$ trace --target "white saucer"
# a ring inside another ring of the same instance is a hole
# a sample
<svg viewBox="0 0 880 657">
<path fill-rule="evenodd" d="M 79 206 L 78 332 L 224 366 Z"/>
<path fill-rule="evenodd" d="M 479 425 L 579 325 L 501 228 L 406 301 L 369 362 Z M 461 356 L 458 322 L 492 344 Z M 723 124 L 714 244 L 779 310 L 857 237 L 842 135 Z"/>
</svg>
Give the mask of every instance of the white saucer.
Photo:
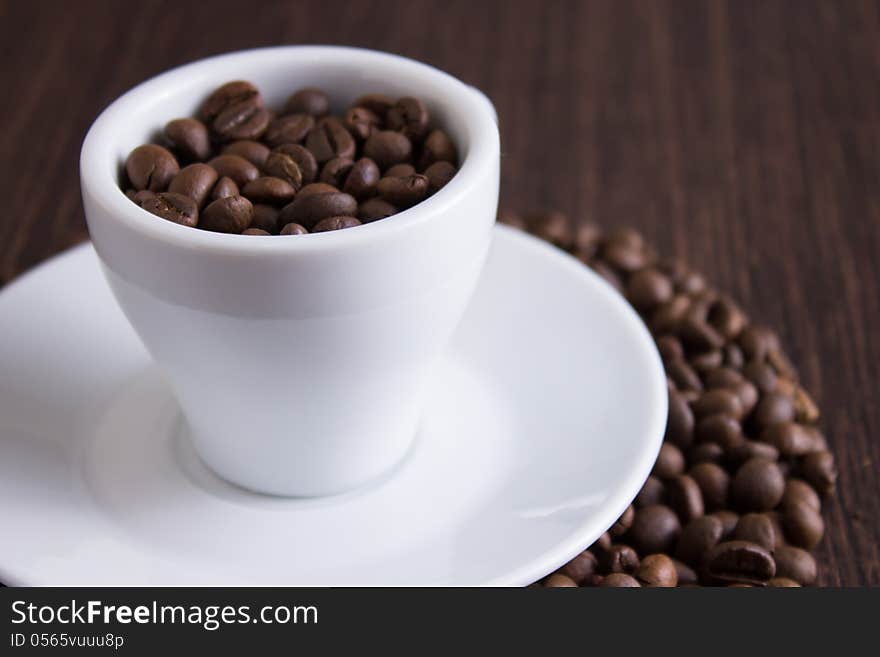
<svg viewBox="0 0 880 657">
<path fill-rule="evenodd" d="M 666 411 L 665 376 L 651 338 L 635 313 L 607 284 L 574 259 L 527 235 L 499 226 L 482 281 L 444 363 L 439 367 L 415 448 L 395 473 L 361 491 L 330 498 L 302 500 L 267 497 L 241 490 L 217 478 L 200 463 L 183 434 L 176 404 L 110 295 L 90 245 L 79 246 L 20 278 L 0 294 L 0 579 L 11 585 L 526 585 L 553 570 L 596 539 L 623 511 L 648 475 L 662 440 Z"/>
</svg>

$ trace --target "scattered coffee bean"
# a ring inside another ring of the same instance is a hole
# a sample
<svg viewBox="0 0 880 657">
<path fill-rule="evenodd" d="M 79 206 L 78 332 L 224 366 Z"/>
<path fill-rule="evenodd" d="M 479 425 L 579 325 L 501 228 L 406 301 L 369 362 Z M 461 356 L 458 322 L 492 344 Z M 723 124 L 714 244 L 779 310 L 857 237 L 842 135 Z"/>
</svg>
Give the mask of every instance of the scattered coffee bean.
<svg viewBox="0 0 880 657">
<path fill-rule="evenodd" d="M 777 573 L 773 557 L 770 552 L 760 545 L 746 541 L 738 540 L 731 540 L 719 544 L 709 552 L 706 558 L 706 570 L 710 578 L 724 582 L 734 582 L 756 584 L 763 584 Z"/>
<path fill-rule="evenodd" d="M 787 480 L 784 493 L 780 505 L 783 509 L 787 506 L 795 504 L 804 504 L 818 513 L 821 511 L 821 502 L 819 497 L 814 488 L 801 479 L 791 478 Z"/>
<path fill-rule="evenodd" d="M 681 528 L 678 518 L 672 509 L 664 505 L 657 504 L 640 508 L 636 514 L 631 528 L 627 535 L 627 540 L 631 542 L 640 553 L 668 552 L 679 535 Z"/>
<path fill-rule="evenodd" d="M 709 460 L 702 462 L 697 462 L 689 469 L 688 473 L 700 489 L 706 510 L 710 512 L 725 508 L 728 502 L 728 496 L 730 485 L 730 477 L 726 471 L 715 462 Z"/>
<path fill-rule="evenodd" d="M 805 456 L 800 460 L 798 469 L 800 476 L 810 484 L 821 495 L 828 495 L 833 491 L 837 477 L 837 471 L 832 453 L 826 451 L 820 451 Z"/>
<path fill-rule="evenodd" d="M 805 502 L 789 503 L 782 511 L 782 524 L 785 536 L 792 545 L 811 550 L 819 543 L 824 533 L 824 522 L 820 513 L 812 508 Z"/>
<path fill-rule="evenodd" d="M 717 414 L 725 414 L 737 420 L 741 419 L 743 415 L 743 410 L 742 403 L 736 394 L 726 389 L 711 389 L 702 393 L 695 403 L 692 406 L 695 416 L 699 418 Z"/>
<path fill-rule="evenodd" d="M 641 586 L 635 578 L 630 575 L 623 573 L 615 572 L 604 577 L 599 585 L 600 587 L 609 588 L 635 588 Z"/>
<path fill-rule="evenodd" d="M 740 517 L 732 535 L 734 539 L 748 541 L 760 545 L 771 552 L 775 551 L 777 535 L 773 523 L 766 514 L 758 513 L 748 513 Z"/>
<path fill-rule="evenodd" d="M 682 561 L 695 567 L 699 567 L 706 554 L 710 552 L 722 539 L 724 534 L 722 522 L 715 516 L 702 516 L 693 519 L 684 526 L 676 545 L 675 556 Z"/>
<path fill-rule="evenodd" d="M 631 504 L 623 513 L 609 530 L 612 537 L 618 537 L 623 535 L 628 531 L 632 524 L 636 512 Z"/>
<path fill-rule="evenodd" d="M 577 587 L 578 583 L 566 575 L 561 573 L 554 573 L 548 577 L 544 584 L 545 587 L 550 588 L 556 588 Z"/>
<path fill-rule="evenodd" d="M 684 472 L 685 462 L 684 457 L 680 449 L 671 443 L 665 442 L 662 445 L 653 469 L 651 473 L 662 479 L 670 479 L 679 475 Z"/>
<path fill-rule="evenodd" d="M 631 547 L 624 544 L 617 544 L 611 546 L 605 553 L 602 558 L 602 567 L 604 571 L 614 573 L 620 572 L 630 574 L 636 573 L 640 562 L 637 552 Z"/>
<path fill-rule="evenodd" d="M 695 422 L 693 413 L 687 401 L 675 390 L 670 390 L 669 395 L 669 404 L 665 437 L 667 441 L 681 448 L 685 448 L 691 444 L 693 440 Z"/>
<path fill-rule="evenodd" d="M 676 567 L 672 559 L 664 554 L 651 554 L 642 559 L 636 577 L 642 586 L 659 587 L 675 587 L 678 583 L 678 575 Z"/>
<path fill-rule="evenodd" d="M 655 268 L 647 268 L 633 274 L 628 283 L 626 295 L 631 304 L 641 311 L 651 310 L 668 301 L 673 295 L 673 284 L 667 276 Z"/>
<path fill-rule="evenodd" d="M 725 452 L 733 449 L 744 441 L 741 425 L 736 419 L 724 413 L 717 413 L 702 418 L 697 425 L 695 435 L 698 442 L 712 442 L 718 444 Z"/>
<path fill-rule="evenodd" d="M 704 504 L 701 491 L 695 480 L 687 474 L 682 474 L 667 482 L 666 491 L 667 502 L 677 514 L 682 524 L 687 522 L 704 514 Z"/>
<path fill-rule="evenodd" d="M 794 420 L 795 416 L 795 411 L 792 399 L 781 393 L 774 391 L 763 395 L 755 408 L 751 419 L 756 428 L 760 431 L 778 423 L 786 422 Z"/>
<path fill-rule="evenodd" d="M 813 585 L 817 577 L 817 566 L 814 558 L 808 551 L 794 546 L 780 545 L 773 554 L 776 565 L 776 576 L 789 578 L 805 586 Z"/>
<path fill-rule="evenodd" d="M 774 577 L 767 581 L 767 586 L 773 588 L 783 588 L 800 587 L 801 585 L 794 580 L 786 577 Z"/>
<path fill-rule="evenodd" d="M 731 492 L 733 501 L 742 509 L 752 511 L 766 511 L 775 508 L 781 500 L 785 487 L 785 480 L 776 463 L 760 457 L 756 457 L 747 461 L 739 467 L 731 483 Z"/>
<path fill-rule="evenodd" d="M 558 571 L 569 577 L 578 584 L 583 584 L 587 579 L 598 571 L 598 561 L 595 555 L 589 551 L 582 551 Z"/>
<path fill-rule="evenodd" d="M 665 493 L 665 486 L 658 477 L 651 475 L 646 481 L 641 490 L 634 500 L 634 507 L 639 508 L 660 504 L 664 501 Z"/>
<path fill-rule="evenodd" d="M 717 464 L 722 462 L 724 454 L 723 450 L 720 445 L 713 443 L 702 443 L 688 447 L 687 456 L 688 462 L 693 464 L 708 463 Z M 704 496 L 707 494 L 704 490 Z"/>
</svg>

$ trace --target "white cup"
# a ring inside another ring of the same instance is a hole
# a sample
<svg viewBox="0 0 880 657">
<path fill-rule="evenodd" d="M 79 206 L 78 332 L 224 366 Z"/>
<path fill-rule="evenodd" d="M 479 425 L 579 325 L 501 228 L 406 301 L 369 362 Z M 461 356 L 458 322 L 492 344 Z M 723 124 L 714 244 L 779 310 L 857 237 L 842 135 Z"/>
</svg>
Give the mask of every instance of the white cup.
<svg viewBox="0 0 880 657">
<path fill-rule="evenodd" d="M 426 381 L 465 309 L 485 261 L 496 213 L 499 178 L 499 139 L 493 107 L 481 93 L 433 67 L 390 54 L 343 47 L 306 46 L 259 49 L 210 58 L 169 71 L 134 88 L 110 105 L 91 126 L 81 152 L 81 185 L 90 234 L 116 299 L 171 385 L 185 417 L 194 446 L 206 464 L 228 481 L 262 493 L 312 497 L 345 491 L 384 474 L 404 457 L 416 433 Z M 308 85 L 326 89 L 337 111 L 365 92 L 418 96 L 426 102 L 434 122 L 450 134 L 459 149 L 461 169 L 446 187 L 413 208 L 377 222 L 333 232 L 286 237 L 254 237 L 214 233 L 180 226 L 140 210 L 119 188 L 119 174 L 129 150 L 152 139 L 168 119 L 193 115 L 201 100 L 221 83 L 242 78 L 258 84 L 269 107 L 279 107 L 293 90 Z"/>
</svg>

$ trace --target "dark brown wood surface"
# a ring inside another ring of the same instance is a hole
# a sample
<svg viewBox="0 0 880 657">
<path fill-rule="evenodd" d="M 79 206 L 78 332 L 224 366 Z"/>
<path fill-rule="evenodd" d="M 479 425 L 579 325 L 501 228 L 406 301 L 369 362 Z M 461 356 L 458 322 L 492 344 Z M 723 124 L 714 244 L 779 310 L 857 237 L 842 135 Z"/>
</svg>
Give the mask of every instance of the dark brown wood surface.
<svg viewBox="0 0 880 657">
<path fill-rule="evenodd" d="M 86 236 L 78 184 L 78 152 L 87 127 L 103 106 L 133 85 L 169 67 L 219 52 L 273 44 L 334 43 L 383 49 L 427 61 L 485 90 L 499 109 L 503 147 L 502 204 L 512 208 L 554 207 L 607 226 L 637 227 L 665 254 L 683 257 L 741 302 L 754 318 L 777 329 L 824 413 L 823 425 L 840 462 L 840 490 L 826 508 L 827 534 L 819 550 L 822 584 L 880 584 L 880 72 L 880 8 L 876 2 L 554 2 L 403 1 L 399 2 L 95 2 L 70 2 L 0 2 L 3 101 L 0 105 L 0 199 L 0 285 Z"/>
</svg>

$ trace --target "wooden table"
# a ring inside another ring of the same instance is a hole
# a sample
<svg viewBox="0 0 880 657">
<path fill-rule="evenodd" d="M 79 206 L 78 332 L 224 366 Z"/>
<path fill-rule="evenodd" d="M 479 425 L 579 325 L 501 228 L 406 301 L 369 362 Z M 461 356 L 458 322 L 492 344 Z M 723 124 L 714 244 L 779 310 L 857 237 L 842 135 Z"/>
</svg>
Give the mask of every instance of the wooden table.
<svg viewBox="0 0 880 657">
<path fill-rule="evenodd" d="M 0 46 L 3 50 L 0 183 L 5 206 L 0 221 L 0 284 L 86 237 L 77 174 L 79 148 L 86 129 L 101 108 L 132 85 L 167 68 L 219 52 L 272 44 L 337 43 L 387 50 L 427 61 L 485 90 L 499 109 L 503 144 L 503 204 L 513 208 L 554 207 L 608 226 L 631 225 L 641 230 L 666 254 L 684 257 L 741 302 L 754 317 L 778 330 L 825 415 L 823 424 L 840 462 L 840 492 L 827 506 L 828 533 L 819 550 L 824 585 L 880 584 L 880 232 L 880 8 L 876 2 L 486 2 L 460 1 L 344 2 L 78 2 L 0 2 Z"/>
</svg>

